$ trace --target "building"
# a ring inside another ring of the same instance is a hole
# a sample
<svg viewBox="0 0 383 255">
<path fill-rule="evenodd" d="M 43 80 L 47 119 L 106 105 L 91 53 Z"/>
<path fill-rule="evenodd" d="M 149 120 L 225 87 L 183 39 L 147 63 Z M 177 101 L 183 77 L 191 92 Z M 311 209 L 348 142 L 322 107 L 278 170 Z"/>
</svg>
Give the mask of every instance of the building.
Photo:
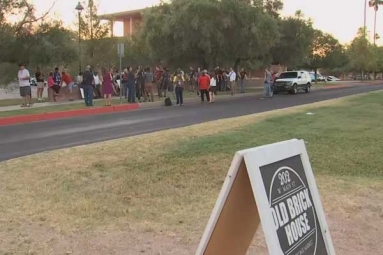
<svg viewBox="0 0 383 255">
<path fill-rule="evenodd" d="M 113 31 L 115 22 L 121 22 L 123 25 L 123 36 L 128 37 L 133 35 L 139 28 L 143 21 L 142 14 L 145 9 L 140 9 L 136 10 L 133 10 L 116 13 L 101 15 L 100 16 L 101 19 L 110 21 L 112 27 L 111 31 Z"/>
</svg>

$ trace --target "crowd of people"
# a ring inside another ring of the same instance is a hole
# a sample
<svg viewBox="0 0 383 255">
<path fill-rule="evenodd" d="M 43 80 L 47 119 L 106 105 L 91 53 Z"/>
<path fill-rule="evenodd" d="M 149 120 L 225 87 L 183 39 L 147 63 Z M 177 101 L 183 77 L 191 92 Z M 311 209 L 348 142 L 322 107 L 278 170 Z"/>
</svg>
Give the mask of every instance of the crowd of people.
<svg viewBox="0 0 383 255">
<path fill-rule="evenodd" d="M 167 67 L 158 66 L 154 68 L 138 66 L 135 70 L 130 66 L 124 69 L 121 74 L 111 68 L 101 68 L 101 73 L 87 66 L 84 72 L 80 72 L 74 80 L 65 69 L 61 73 L 57 67 L 47 76 L 47 83 L 48 89 L 52 90 L 54 101 L 56 101 L 64 82 L 69 90 L 69 100 L 73 102 L 73 89 L 76 85 L 81 88 L 86 107 L 92 107 L 94 98 L 104 98 L 105 106 L 112 106 L 112 97 L 120 95 L 124 96 L 128 103 L 135 103 L 136 99 L 140 102 L 154 102 L 154 90 L 157 90 L 158 99 L 164 98 L 169 101 L 168 93 L 172 93 L 176 100 L 176 105 L 182 106 L 184 103 L 184 91 L 195 93 L 200 97 L 202 102 L 214 103 L 217 92 L 222 91 L 230 92 L 233 96 L 237 91 L 237 82 L 240 82 L 240 93 L 245 93 L 245 81 L 247 78 L 246 70 L 242 69 L 237 73 L 232 67 L 228 70 L 217 67 L 210 71 L 190 67 L 189 71 L 185 72 L 179 68 L 172 73 Z M 24 64 L 20 64 L 20 69 L 18 74 L 18 78 L 20 87 L 20 95 L 23 99 L 22 107 L 30 107 L 32 104 L 32 99 L 30 83 L 30 75 Z M 43 101 L 43 95 L 45 80 L 44 75 L 38 67 L 35 75 L 37 86 L 37 101 Z M 265 79 L 264 98 L 271 97 L 271 83 L 274 78 L 269 69 L 265 70 Z"/>
</svg>

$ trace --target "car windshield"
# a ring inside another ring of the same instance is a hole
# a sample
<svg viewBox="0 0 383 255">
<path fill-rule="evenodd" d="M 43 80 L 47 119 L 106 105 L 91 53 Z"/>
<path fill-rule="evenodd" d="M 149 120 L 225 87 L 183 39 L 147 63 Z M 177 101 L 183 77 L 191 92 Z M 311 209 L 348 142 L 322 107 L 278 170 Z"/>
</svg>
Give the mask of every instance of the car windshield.
<svg viewBox="0 0 383 255">
<path fill-rule="evenodd" d="M 286 73 L 282 73 L 278 78 L 279 79 L 297 78 L 298 77 L 298 73 L 296 72 L 284 72 Z"/>
</svg>

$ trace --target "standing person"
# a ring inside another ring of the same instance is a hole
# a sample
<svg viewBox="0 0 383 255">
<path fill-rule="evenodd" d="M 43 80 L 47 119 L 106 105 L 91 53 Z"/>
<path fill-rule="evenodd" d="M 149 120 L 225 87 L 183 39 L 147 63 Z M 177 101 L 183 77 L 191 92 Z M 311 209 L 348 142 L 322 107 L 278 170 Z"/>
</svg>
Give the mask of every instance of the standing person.
<svg viewBox="0 0 383 255">
<path fill-rule="evenodd" d="M 156 86 L 158 94 L 158 97 L 161 98 L 162 96 L 161 90 L 161 86 L 162 80 L 163 72 L 160 66 L 158 66 L 157 68 L 156 66 L 155 76 L 156 82 Z"/>
<path fill-rule="evenodd" d="M 228 80 L 228 74 L 225 68 L 223 68 L 222 73 L 222 82 L 221 91 L 226 91 L 224 92 L 228 91 L 228 83 L 227 78 Z"/>
<path fill-rule="evenodd" d="M 127 68 L 125 69 L 124 69 L 121 79 L 121 86 L 120 86 L 123 90 L 125 97 L 126 100 L 128 100 L 128 74 L 129 72 Z"/>
<path fill-rule="evenodd" d="M 136 73 L 136 95 L 140 103 L 141 103 L 141 95 L 142 97 L 145 89 L 144 72 L 144 71 L 142 67 L 143 66 L 139 66 Z"/>
<path fill-rule="evenodd" d="M 43 101 L 44 83 L 44 76 L 40 69 L 41 68 L 37 68 L 37 70 L 35 74 L 37 85 L 37 98 L 39 102 Z"/>
<path fill-rule="evenodd" d="M 136 92 L 135 89 L 135 74 L 133 73 L 133 69 L 130 65 L 127 70 L 128 72 L 127 76 L 127 80 L 128 96 L 127 94 L 128 102 L 131 103 L 135 103 Z"/>
<path fill-rule="evenodd" d="M 209 90 L 210 99 L 209 103 L 214 103 L 215 98 L 215 94 L 217 90 L 217 80 L 216 75 L 213 71 L 213 73 L 211 73 L 210 85 Z"/>
<path fill-rule="evenodd" d="M 26 69 L 26 65 L 22 63 L 19 65 L 20 69 L 18 72 L 18 79 L 20 90 L 20 97 L 21 95 L 23 101 L 21 107 L 28 107 L 32 106 L 31 92 L 30 79 L 30 74 L 28 70 Z"/>
<path fill-rule="evenodd" d="M 101 82 L 102 76 L 101 78 L 96 70 L 94 73 L 95 92 L 97 98 L 102 98 L 101 86 L 102 82 L 102 80 Z"/>
<path fill-rule="evenodd" d="M 270 69 L 270 67 L 267 67 L 265 70 L 265 77 L 263 93 L 263 97 L 260 99 L 271 98 L 271 89 L 272 75 Z"/>
<path fill-rule="evenodd" d="M 62 78 L 61 82 L 60 87 L 62 87 L 62 83 L 65 82 L 67 86 L 69 91 L 69 95 L 70 97 L 69 101 L 73 101 L 73 92 L 74 82 L 72 78 L 65 69 L 64 71 L 63 69 L 62 74 Z"/>
<path fill-rule="evenodd" d="M 190 67 L 189 78 L 190 76 L 189 81 L 189 92 L 194 92 L 195 90 L 195 77 L 194 77 L 195 75 L 195 71 L 193 67 Z"/>
<path fill-rule="evenodd" d="M 94 86 L 93 88 L 94 82 L 94 77 L 90 67 L 89 64 L 86 68 L 86 70 L 83 74 L 83 85 L 84 95 L 85 105 L 88 107 L 93 107 L 93 94 Z"/>
<path fill-rule="evenodd" d="M 199 86 L 199 79 L 202 74 L 201 72 L 201 68 L 199 67 L 198 67 L 196 72 L 195 73 L 195 78 L 197 89 L 197 96 L 199 96 L 199 91 L 200 93 Z"/>
<path fill-rule="evenodd" d="M 198 80 L 199 88 L 201 95 L 201 100 L 202 104 L 205 100 L 204 99 L 205 94 L 208 102 L 210 101 L 209 94 L 208 90 L 210 85 L 210 78 L 207 74 L 207 72 L 208 71 L 204 70 Z"/>
<path fill-rule="evenodd" d="M 241 93 L 245 93 L 244 84 L 245 86 L 245 81 L 247 78 L 247 74 L 245 70 L 243 69 L 245 68 L 242 68 L 239 74 L 241 83 Z"/>
<path fill-rule="evenodd" d="M 161 95 L 163 91 L 164 98 L 165 96 L 166 98 L 166 94 L 169 86 L 170 76 L 169 70 L 167 68 L 163 68 L 163 72 L 161 86 Z"/>
<path fill-rule="evenodd" d="M 113 73 L 112 71 L 113 81 L 114 89 L 116 96 L 121 95 L 122 90 L 123 91 L 122 74 L 117 68 Z M 123 72 L 122 69 L 121 72 Z"/>
<path fill-rule="evenodd" d="M 230 68 L 230 72 L 228 76 L 229 82 L 230 82 L 229 84 L 232 97 L 235 94 L 236 90 L 236 80 L 237 76 L 235 70 L 234 72 L 233 68 Z"/>
<path fill-rule="evenodd" d="M 102 68 L 102 78 L 101 76 L 102 84 L 102 91 L 105 103 L 105 106 L 111 106 L 112 104 L 111 102 L 112 98 L 112 94 L 115 89 L 114 90 L 113 81 L 113 69 L 110 69 L 108 72 L 106 68 Z"/>
<path fill-rule="evenodd" d="M 145 102 L 147 101 L 149 96 L 150 96 L 150 99 L 148 99 L 152 102 L 154 102 L 153 87 L 154 76 L 150 69 L 150 67 L 147 67 L 144 75 L 145 85 Z"/>
<path fill-rule="evenodd" d="M 76 83 L 79 88 L 82 84 L 83 80 L 83 72 L 79 72 L 78 76 L 76 78 Z"/>
<path fill-rule="evenodd" d="M 59 71 L 59 68 L 57 67 L 56 66 L 55 71 L 53 77 L 53 79 L 56 85 L 58 85 L 60 88 L 61 90 L 61 75 Z M 59 95 L 59 92 L 58 93 Z"/>
<path fill-rule="evenodd" d="M 223 81 L 223 73 L 221 69 L 219 68 L 221 67 L 217 67 L 215 71 L 216 77 L 216 81 L 217 85 L 216 87 L 216 91 L 215 96 L 217 93 L 217 91 L 222 91 Z"/>
<path fill-rule="evenodd" d="M 175 91 L 177 103 L 176 104 L 180 106 L 184 105 L 183 104 L 183 93 L 185 85 L 185 80 L 184 76 L 183 76 L 181 71 L 178 71 L 176 75 L 173 80 L 173 82 L 175 86 Z"/>
</svg>

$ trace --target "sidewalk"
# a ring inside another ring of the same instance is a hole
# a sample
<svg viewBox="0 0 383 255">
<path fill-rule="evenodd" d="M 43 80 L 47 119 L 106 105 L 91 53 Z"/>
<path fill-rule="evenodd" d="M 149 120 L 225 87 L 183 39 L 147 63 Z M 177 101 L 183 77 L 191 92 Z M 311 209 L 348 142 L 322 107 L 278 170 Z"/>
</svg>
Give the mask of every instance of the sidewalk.
<svg viewBox="0 0 383 255">
<path fill-rule="evenodd" d="M 164 106 L 164 97 L 161 101 L 144 103 L 135 103 L 131 104 L 123 103 L 108 107 L 102 106 L 98 107 L 73 109 L 72 110 L 50 111 L 32 113 L 25 111 L 25 114 L 19 115 L 12 115 L 4 117 L 0 117 L 0 126 L 4 126 L 25 123 L 57 119 L 94 115 L 104 114 L 134 110 L 141 109 L 147 109 L 156 108 Z M 49 102 L 36 104 L 32 107 L 28 108 L 22 108 L 19 106 L 14 106 L 0 107 L 0 112 L 9 112 L 18 111 L 18 113 L 22 112 L 27 109 L 33 109 L 40 108 L 45 109 L 43 107 L 84 104 L 81 100 L 73 102 L 57 102 L 53 103 Z M 257 89 L 255 93 L 251 93 L 237 94 L 233 96 L 229 95 L 221 95 L 217 97 L 217 100 L 228 100 L 235 98 L 259 94 L 260 89 Z M 198 102 L 201 100 L 196 94 L 195 97 L 184 99 L 185 103 Z M 175 104 L 175 100 L 172 94 L 169 95 L 174 105 Z"/>
<path fill-rule="evenodd" d="M 0 107 L 0 112 L 4 112 L 18 110 L 26 110 L 30 109 L 46 107 L 55 106 L 69 105 L 84 104 L 84 100 L 75 100 L 77 101 L 57 102 L 48 102 L 36 103 L 32 105 L 34 106 L 27 108 L 28 107 L 23 108 L 19 105 L 7 106 Z M 141 106 L 150 105 L 155 105 L 160 106 L 164 105 L 164 98 L 162 98 L 161 101 L 149 102 L 140 103 Z M 252 87 L 251 92 L 243 94 L 237 94 L 234 96 L 243 96 L 251 94 L 257 94 L 253 91 L 260 91 L 263 89 L 258 87 L 259 88 L 253 88 Z M 189 98 L 185 98 L 184 101 L 186 102 L 196 100 L 200 99 L 199 98 L 196 94 L 195 97 Z M 218 92 L 218 94 L 217 98 L 229 98 L 233 96 L 227 95 L 221 95 L 219 94 L 223 92 Z M 168 93 L 168 95 L 171 99 L 173 101 L 175 100 L 172 93 Z M 95 99 L 92 101 L 97 102 L 101 102 L 105 99 Z M 126 99 L 123 98 L 121 106 L 122 105 L 126 105 Z M 111 100 L 120 100 L 118 99 L 120 98 L 116 97 Z M 118 103 L 113 104 L 116 106 L 121 105 Z M 20 101 L 21 103 L 21 98 Z"/>
<path fill-rule="evenodd" d="M 48 107 L 51 106 L 63 105 L 78 104 L 83 103 L 83 101 L 79 101 L 79 100 L 77 101 L 59 102 L 47 102 L 37 103 L 33 104 L 33 106 L 29 108 L 25 107 L 25 108 L 20 107 L 20 105 L 6 106 L 0 107 L 0 112 L 10 111 L 17 110 L 24 110 L 34 108 Z M 21 103 L 21 98 L 20 101 Z"/>
</svg>

